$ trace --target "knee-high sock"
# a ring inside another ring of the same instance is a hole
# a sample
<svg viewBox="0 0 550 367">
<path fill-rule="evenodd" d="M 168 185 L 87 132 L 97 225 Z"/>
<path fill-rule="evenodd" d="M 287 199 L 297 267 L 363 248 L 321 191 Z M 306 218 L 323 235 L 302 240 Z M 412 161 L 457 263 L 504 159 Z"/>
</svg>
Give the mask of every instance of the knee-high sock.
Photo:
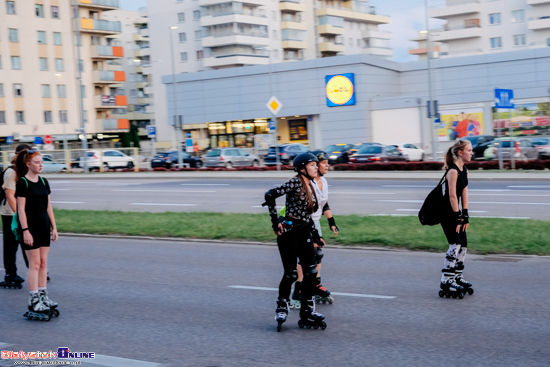
<svg viewBox="0 0 550 367">
<path fill-rule="evenodd" d="M 453 269 L 456 265 L 457 257 L 460 250 L 460 244 L 449 244 L 449 248 L 446 254 L 444 262 L 444 268 L 447 269 Z"/>
<path fill-rule="evenodd" d="M 462 265 L 464 262 L 467 251 L 467 247 L 460 247 L 460 249 L 458 252 L 457 261 Z"/>
</svg>

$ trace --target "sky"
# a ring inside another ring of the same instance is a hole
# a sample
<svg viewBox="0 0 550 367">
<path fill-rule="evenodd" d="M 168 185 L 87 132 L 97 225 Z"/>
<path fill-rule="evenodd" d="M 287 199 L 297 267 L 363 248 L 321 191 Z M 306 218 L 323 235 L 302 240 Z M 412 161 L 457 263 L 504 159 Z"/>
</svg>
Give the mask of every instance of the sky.
<svg viewBox="0 0 550 367">
<path fill-rule="evenodd" d="M 394 54 L 392 60 L 399 62 L 415 61 L 417 57 L 408 54 L 408 48 L 416 48 L 416 43 L 408 40 L 417 37 L 417 32 L 426 29 L 425 20 L 425 15 L 424 0 L 370 0 L 369 4 L 376 7 L 377 14 L 387 15 L 391 17 L 391 24 L 380 26 L 380 30 L 391 32 L 393 37 L 390 42 L 390 46 L 393 50 Z M 120 0 L 120 9 L 139 11 L 139 8 L 146 6 L 147 0 Z M 429 28 L 437 28 L 444 22 L 433 19 L 430 19 Z M 442 0 L 430 0 L 428 5 L 433 6 L 435 4 L 445 2 Z"/>
</svg>

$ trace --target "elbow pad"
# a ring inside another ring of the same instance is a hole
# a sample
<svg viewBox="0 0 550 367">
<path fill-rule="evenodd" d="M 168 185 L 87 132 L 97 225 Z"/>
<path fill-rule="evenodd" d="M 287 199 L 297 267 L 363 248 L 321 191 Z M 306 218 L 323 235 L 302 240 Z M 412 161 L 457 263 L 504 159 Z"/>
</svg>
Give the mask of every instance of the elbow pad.
<svg viewBox="0 0 550 367">
<path fill-rule="evenodd" d="M 274 190 L 270 190 L 266 192 L 264 196 L 265 201 L 262 205 L 262 206 L 275 207 L 276 203 L 276 197 L 274 194 Z"/>
</svg>

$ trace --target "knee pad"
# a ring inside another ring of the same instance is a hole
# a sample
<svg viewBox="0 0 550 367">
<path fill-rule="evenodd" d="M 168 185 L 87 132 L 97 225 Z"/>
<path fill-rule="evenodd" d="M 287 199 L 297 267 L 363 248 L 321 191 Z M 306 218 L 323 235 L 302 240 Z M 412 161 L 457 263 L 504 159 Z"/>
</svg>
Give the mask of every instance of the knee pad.
<svg viewBox="0 0 550 367">
<path fill-rule="evenodd" d="M 324 258 L 324 254 L 321 247 L 317 247 L 316 249 L 315 258 L 317 264 L 320 264 L 322 261 L 323 256 Z"/>
<path fill-rule="evenodd" d="M 316 264 L 314 264 L 307 267 L 302 266 L 302 269 L 305 277 L 308 276 L 316 277 L 318 272 L 317 271 Z"/>
<path fill-rule="evenodd" d="M 292 269 L 294 270 L 285 271 L 284 276 L 285 278 L 290 280 L 293 282 L 295 282 L 298 278 L 297 270 L 296 269 Z"/>
</svg>

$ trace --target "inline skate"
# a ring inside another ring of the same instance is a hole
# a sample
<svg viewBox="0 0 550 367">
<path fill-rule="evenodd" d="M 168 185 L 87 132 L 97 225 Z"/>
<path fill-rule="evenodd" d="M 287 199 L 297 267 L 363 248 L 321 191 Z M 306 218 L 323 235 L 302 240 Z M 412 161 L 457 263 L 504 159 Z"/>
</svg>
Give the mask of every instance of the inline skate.
<svg viewBox="0 0 550 367">
<path fill-rule="evenodd" d="M 321 283 L 321 278 L 317 277 L 315 281 L 315 301 L 317 304 L 321 303 L 326 304 L 327 302 L 331 305 L 334 301 L 334 299 L 331 295 L 330 291 L 327 290 Z"/>
<path fill-rule="evenodd" d="M 465 291 L 463 287 L 455 282 L 455 269 L 442 269 L 442 276 L 440 286 L 439 296 L 448 298 L 452 297 L 453 298 L 457 298 L 461 299 L 464 298 L 464 293 Z"/>
<path fill-rule="evenodd" d="M 281 330 L 282 325 L 286 320 L 288 316 L 289 310 L 289 303 L 287 299 L 279 299 L 277 302 L 276 314 L 275 319 L 277 322 L 277 331 L 280 332 Z"/>
<path fill-rule="evenodd" d="M 294 285 L 294 289 L 291 298 L 289 307 L 297 310 L 301 308 L 301 304 L 302 298 L 301 292 L 302 282 L 298 281 L 296 281 Z"/>
<path fill-rule="evenodd" d="M 4 281 L 0 282 L 0 287 L 3 288 L 7 288 L 20 289 L 22 288 L 22 284 L 25 280 L 16 274 L 6 274 L 4 280 Z"/>
<path fill-rule="evenodd" d="M 474 293 L 473 284 L 465 280 L 462 276 L 463 271 L 464 269 L 464 265 L 458 265 L 456 269 L 455 270 L 455 277 L 454 279 L 456 283 L 464 288 L 464 293 L 468 293 L 469 295 L 473 295 Z"/>
<path fill-rule="evenodd" d="M 23 316 L 30 320 L 49 321 L 53 317 L 59 316 L 59 311 L 56 309 L 51 309 L 44 304 L 44 296 L 40 293 L 36 293 L 29 296 L 28 311 Z"/>
<path fill-rule="evenodd" d="M 315 302 L 313 297 L 312 299 L 305 301 L 307 303 L 303 305 L 300 311 L 300 320 L 298 321 L 298 325 L 301 329 L 305 327 L 309 329 L 313 328 L 316 329 L 321 328 L 322 330 L 326 329 L 327 325 L 325 321 L 324 322 L 325 316 L 315 311 Z"/>
</svg>

